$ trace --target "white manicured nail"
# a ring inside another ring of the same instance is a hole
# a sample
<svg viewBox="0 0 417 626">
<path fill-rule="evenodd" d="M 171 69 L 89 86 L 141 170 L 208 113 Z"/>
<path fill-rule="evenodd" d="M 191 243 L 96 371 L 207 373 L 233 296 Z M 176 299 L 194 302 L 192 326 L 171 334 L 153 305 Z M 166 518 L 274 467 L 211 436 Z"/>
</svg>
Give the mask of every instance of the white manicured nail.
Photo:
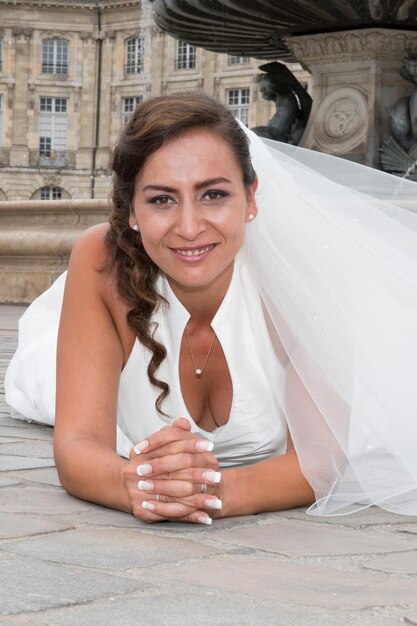
<svg viewBox="0 0 417 626">
<path fill-rule="evenodd" d="M 222 508 L 222 501 L 219 499 L 209 498 L 211 499 L 206 499 L 204 502 L 205 507 L 219 510 L 220 509 Z"/>
<path fill-rule="evenodd" d="M 139 465 L 137 468 L 137 474 L 140 476 L 146 475 L 152 473 L 152 466 L 148 464 L 142 464 L 144 465 Z"/>
<path fill-rule="evenodd" d="M 145 510 L 153 511 L 155 510 L 155 506 L 151 503 L 147 501 L 142 501 L 142 508 L 147 509 Z"/>
<path fill-rule="evenodd" d="M 212 442 L 206 441 L 198 441 L 195 446 L 197 450 L 204 451 L 212 451 L 214 447 L 214 445 Z"/>
<path fill-rule="evenodd" d="M 149 446 L 149 441 L 147 440 L 143 440 L 143 441 L 135 445 L 134 448 L 135 453 L 138 455 Z"/>
<path fill-rule="evenodd" d="M 206 516 L 200 516 L 197 518 L 199 523 L 207 525 L 211 525 L 212 524 L 212 520 L 210 517 Z"/>
<path fill-rule="evenodd" d="M 210 482 L 215 483 L 219 483 L 221 480 L 221 474 L 220 472 L 212 471 L 204 471 L 202 474 L 204 480 Z"/>
<path fill-rule="evenodd" d="M 154 488 L 154 483 L 150 481 L 145 481 L 141 480 L 139 481 L 138 482 L 138 488 L 141 490 L 153 490 Z"/>
</svg>

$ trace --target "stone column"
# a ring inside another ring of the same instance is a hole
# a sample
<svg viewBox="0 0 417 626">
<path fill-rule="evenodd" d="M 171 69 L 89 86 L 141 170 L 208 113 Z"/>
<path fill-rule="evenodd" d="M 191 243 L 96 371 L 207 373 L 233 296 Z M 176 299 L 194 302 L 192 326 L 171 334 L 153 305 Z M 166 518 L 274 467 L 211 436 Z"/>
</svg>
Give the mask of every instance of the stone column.
<svg viewBox="0 0 417 626">
<path fill-rule="evenodd" d="M 389 135 L 387 108 L 395 103 L 400 97 L 410 95 L 414 87 L 401 77 L 399 72 L 406 53 L 411 50 L 417 50 L 417 32 L 386 29 L 366 29 L 325 34 L 288 37 L 285 42 L 303 67 L 311 72 L 313 77 L 313 106 L 301 146 L 332 154 L 378 168 L 380 159 L 378 151 Z"/>
<path fill-rule="evenodd" d="M 97 69 L 97 50 L 98 34 L 94 33 L 82 32 L 80 36 L 82 43 L 82 55 L 83 59 L 81 83 L 82 83 L 82 90 L 80 100 L 80 117 L 79 145 L 76 157 L 76 165 L 77 169 L 90 169 L 92 166 L 92 154 L 95 138 L 96 93 Z"/>
<path fill-rule="evenodd" d="M 109 155 L 111 136 L 111 88 L 113 61 L 113 51 L 115 39 L 115 30 L 107 30 L 104 34 L 102 49 L 101 76 L 100 107 L 100 112 L 98 142 L 98 149 L 96 159 L 96 170 L 107 170 L 109 166 Z"/>
<path fill-rule="evenodd" d="M 13 110 L 12 139 L 11 143 L 10 162 L 10 166 L 28 166 L 29 162 L 28 137 L 28 117 L 27 113 L 28 105 L 28 85 L 29 51 L 29 44 L 32 32 L 31 28 L 16 27 L 11 30 L 14 37 L 15 51 L 15 68 L 14 72 L 15 80 L 15 84 L 13 98 L 14 103 Z"/>
</svg>

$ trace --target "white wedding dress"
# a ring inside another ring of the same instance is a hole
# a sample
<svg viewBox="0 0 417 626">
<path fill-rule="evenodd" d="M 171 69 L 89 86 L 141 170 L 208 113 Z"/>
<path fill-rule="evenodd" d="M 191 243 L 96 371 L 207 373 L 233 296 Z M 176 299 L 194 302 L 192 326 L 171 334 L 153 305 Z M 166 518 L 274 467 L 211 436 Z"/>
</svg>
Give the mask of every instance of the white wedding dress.
<svg viewBox="0 0 417 626">
<path fill-rule="evenodd" d="M 285 449 L 282 426 L 284 413 L 304 472 L 318 499 L 308 512 L 323 515 L 340 515 L 374 504 L 396 513 L 417 515 L 417 215 L 403 206 L 417 206 L 417 185 L 344 160 L 260 139 L 249 132 L 253 162 L 260 181 L 256 197 L 260 213 L 249 226 L 241 259 L 253 288 L 245 295 L 252 336 L 258 342 L 257 322 L 265 339 L 263 317 L 251 309 L 251 300 L 261 298 L 273 324 L 272 337 L 276 332 L 315 406 L 295 412 L 287 406 L 281 369 L 267 340 L 257 358 L 256 370 L 267 375 L 273 414 L 256 433 L 264 441 L 270 455 Z M 50 380 L 40 393 L 52 412 L 55 330 L 39 339 L 37 327 L 47 327 L 50 314 L 56 327 L 59 306 L 53 292 L 45 297 L 45 310 L 29 311 L 20 331 L 19 345 L 27 344 L 27 353 L 12 362 L 6 380 L 7 400 L 22 412 L 18 386 L 13 382 L 19 376 L 26 378 L 26 396 L 30 399 L 38 383 L 29 375 L 31 354 L 38 340 L 49 354 L 39 372 Z M 234 387 L 239 378 L 239 370 L 246 372 L 247 362 L 234 347 L 228 356 Z M 223 430 L 236 427 L 229 446 L 239 448 L 238 416 L 243 407 L 234 405 L 235 417 Z M 140 433 L 124 424 L 125 450 Z M 264 400 L 262 388 L 250 385 L 247 377 L 247 393 L 255 393 L 257 400 Z M 250 456 L 250 435 L 242 456 L 243 462 L 259 460 Z M 136 367 L 127 364 L 131 381 L 135 381 Z M 226 462 L 240 462 L 228 451 Z M 28 410 L 25 416 L 36 420 L 36 414 Z M 173 407 L 184 415 L 184 404 Z M 262 447 L 257 439 L 252 447 Z M 185 324 L 182 319 L 177 336 Z M 228 341 L 226 331 L 221 342 Z"/>
</svg>

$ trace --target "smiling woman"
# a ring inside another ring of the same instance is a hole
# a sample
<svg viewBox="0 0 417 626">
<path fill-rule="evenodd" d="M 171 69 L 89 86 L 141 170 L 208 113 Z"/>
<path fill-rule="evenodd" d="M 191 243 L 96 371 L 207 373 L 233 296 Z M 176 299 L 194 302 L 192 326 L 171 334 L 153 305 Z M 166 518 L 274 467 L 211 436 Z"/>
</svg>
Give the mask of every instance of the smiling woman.
<svg viewBox="0 0 417 626">
<path fill-rule="evenodd" d="M 251 135 L 252 158 L 260 180 L 259 187 L 249 150 L 249 134 L 222 104 L 200 93 L 151 99 L 139 105 L 114 151 L 113 209 L 109 222 L 86 231 L 73 250 L 68 272 L 31 306 L 22 320 L 19 347 L 6 375 L 7 401 L 25 418 L 55 424 L 55 457 L 62 485 L 74 496 L 130 512 L 145 522 L 172 519 L 210 525 L 213 517 L 248 514 L 311 504 L 316 498 L 315 511 L 329 514 L 375 503 L 400 512 L 417 512 L 415 457 L 407 447 L 413 425 L 396 440 L 390 420 L 393 405 L 379 372 L 388 373 L 389 362 L 378 352 L 377 364 L 369 359 L 369 347 L 378 348 L 375 319 L 369 315 L 377 289 L 387 311 L 402 319 L 401 332 L 410 332 L 417 344 L 416 322 L 406 320 L 412 297 L 407 292 L 406 310 L 397 302 L 402 283 L 384 265 L 393 243 L 382 253 L 383 236 L 375 244 L 380 252 L 375 263 L 373 224 L 365 224 L 377 206 L 280 154 L 279 162 L 262 141 Z M 396 219 L 395 207 L 378 206 L 377 222 Z M 414 278 L 411 259 L 404 285 Z M 403 236 L 402 252 L 415 249 Z M 399 335 L 391 343 L 385 338 L 391 356 Z M 409 393 L 407 410 L 413 410 L 415 400 Z M 54 379 L 57 344 L 56 410 Z M 350 250 L 356 255 L 360 273 L 356 269 Z"/>
</svg>

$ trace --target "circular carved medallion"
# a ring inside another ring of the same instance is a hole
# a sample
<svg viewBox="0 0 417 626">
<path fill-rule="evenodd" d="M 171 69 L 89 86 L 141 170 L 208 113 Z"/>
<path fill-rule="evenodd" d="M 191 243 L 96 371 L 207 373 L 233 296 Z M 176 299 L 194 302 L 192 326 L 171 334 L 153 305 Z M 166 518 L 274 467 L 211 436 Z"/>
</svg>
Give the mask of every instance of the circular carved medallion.
<svg viewBox="0 0 417 626">
<path fill-rule="evenodd" d="M 322 151 L 343 152 L 350 151 L 358 145 L 365 137 L 367 129 L 367 103 L 364 96 L 359 90 L 347 87 L 338 89 L 327 95 L 322 102 L 317 113 L 316 132 L 316 139 Z"/>
</svg>

